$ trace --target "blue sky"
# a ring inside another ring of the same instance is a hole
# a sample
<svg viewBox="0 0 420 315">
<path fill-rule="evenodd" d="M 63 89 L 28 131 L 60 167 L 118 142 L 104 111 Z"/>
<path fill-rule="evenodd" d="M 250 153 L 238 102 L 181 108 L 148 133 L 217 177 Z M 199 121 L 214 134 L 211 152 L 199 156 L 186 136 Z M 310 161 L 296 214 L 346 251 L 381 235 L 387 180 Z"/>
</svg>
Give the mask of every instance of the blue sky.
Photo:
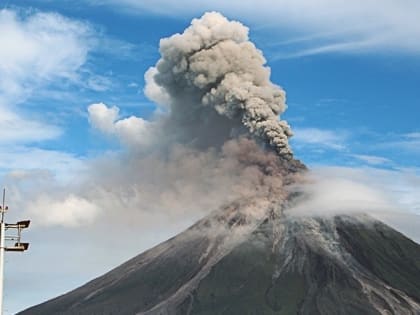
<svg viewBox="0 0 420 315">
<path fill-rule="evenodd" d="M 317 26 L 318 21 L 313 22 L 314 30 L 297 30 L 293 28 L 298 21 L 293 21 L 288 25 L 277 24 L 275 20 L 263 23 L 264 8 L 254 20 L 247 12 L 237 14 L 235 9 L 228 6 L 226 16 L 248 22 L 251 38 L 264 53 L 272 70 L 272 80 L 286 90 L 289 109 L 284 117 L 290 121 L 297 135 L 294 140 L 296 156 L 310 163 L 328 163 L 328 159 L 334 159 L 334 163 L 345 164 L 367 162 L 355 157 L 361 155 L 378 156 L 394 161 L 385 167 L 417 167 L 419 132 L 417 120 L 420 101 L 420 92 L 416 88 L 419 82 L 420 66 L 418 53 L 420 47 L 405 48 L 403 43 L 392 43 L 392 37 L 385 43 L 373 43 L 365 47 L 358 47 L 357 40 L 351 45 L 323 51 L 322 47 L 347 43 L 355 37 L 381 36 L 385 30 L 379 29 L 387 21 L 380 21 L 352 34 L 347 25 L 342 26 L 343 30 L 337 29 L 337 35 L 329 35 L 324 29 L 335 28 L 337 21 L 331 21 L 329 26 Z M 25 145 L 63 152 L 80 157 L 87 157 L 103 150 L 107 144 L 91 132 L 85 115 L 87 105 L 99 101 L 119 107 L 122 116 L 136 115 L 149 118 L 155 107 L 144 95 L 142 88 L 144 84 L 143 73 L 158 60 L 158 45 L 160 38 L 182 31 L 193 17 L 203 13 L 198 9 L 178 10 L 174 16 L 167 12 L 157 13 L 148 5 L 137 5 L 127 0 L 126 7 L 114 5 L 112 1 L 102 1 L 101 6 L 94 1 L 70 3 L 64 2 L 59 6 L 51 1 L 20 1 L 18 7 L 9 2 L 8 9 L 18 14 L 21 24 L 35 14 L 44 12 L 57 13 L 87 29 L 74 31 L 84 32 L 74 36 L 82 36 L 75 45 L 80 45 L 86 55 L 72 68 L 67 69 L 75 78 L 69 82 L 65 75 L 49 73 L 50 78 L 34 91 L 26 92 L 16 109 L 21 117 L 37 118 L 34 122 L 45 123 L 48 119 L 48 133 L 30 141 L 22 139 Z M 304 136 L 307 129 L 319 129 L 318 139 L 312 137 L 311 142 L 318 141 L 316 150 L 309 153 Z M 417 33 L 407 30 L 407 43 L 414 41 Z M 405 32 L 404 28 L 397 25 L 397 32 Z M 358 20 L 349 13 L 347 19 Z M 305 142 L 303 151 L 299 142 Z M 70 59 L 79 57 L 71 54 Z"/>
<path fill-rule="evenodd" d="M 8 258 L 6 289 L 12 290 L 6 297 L 6 314 L 10 314 L 24 307 L 61 293 L 82 283 L 178 231 L 196 219 L 198 215 L 172 223 L 165 219 L 153 219 L 156 225 L 144 226 L 143 240 L 130 240 L 128 248 L 121 248 L 111 257 L 101 250 L 82 267 L 83 260 L 74 257 L 90 251 L 106 232 L 101 230 L 90 234 L 86 231 L 102 210 L 87 197 L 80 198 L 78 180 L 87 177 L 89 167 L 104 156 L 111 156 L 126 149 L 115 129 L 105 134 L 90 124 L 88 106 L 100 102 L 119 109 L 115 122 L 133 116 L 147 121 L 154 116 L 157 106 L 144 95 L 145 73 L 159 58 L 159 39 L 185 30 L 192 18 L 201 16 L 206 10 L 218 10 L 230 19 L 239 20 L 250 28 L 250 38 L 265 55 L 274 82 L 286 89 L 288 109 L 282 117 L 289 121 L 295 134 L 291 141 L 295 156 L 311 167 L 318 168 L 335 167 L 339 170 L 353 170 L 351 178 L 360 178 L 360 170 L 374 174 L 366 183 L 384 184 L 401 203 L 420 213 L 419 199 L 414 196 L 420 187 L 420 88 L 420 29 L 418 25 L 420 5 L 417 1 L 342 1 L 336 0 L 262 1 L 191 1 L 78 0 L 74 1 L 22 0 L 0 2 L 0 121 L 2 125 L 2 136 L 0 140 L 0 183 L 10 190 L 9 203 L 20 210 L 10 213 L 10 221 L 24 215 L 47 224 L 37 224 L 28 235 L 33 243 L 43 243 L 26 256 Z M 61 242 L 77 245 L 67 252 L 73 261 L 59 270 L 52 269 L 31 273 L 27 264 L 45 264 L 45 260 L 52 261 Z M 23 286 L 23 278 L 13 278 L 13 272 L 25 275 L 32 284 Z M 21 290 L 26 302 L 19 301 L 12 289 Z M 131 226 L 124 235 L 131 237 L 137 231 Z M 46 285 L 39 286 L 40 279 L 46 279 Z"/>
</svg>

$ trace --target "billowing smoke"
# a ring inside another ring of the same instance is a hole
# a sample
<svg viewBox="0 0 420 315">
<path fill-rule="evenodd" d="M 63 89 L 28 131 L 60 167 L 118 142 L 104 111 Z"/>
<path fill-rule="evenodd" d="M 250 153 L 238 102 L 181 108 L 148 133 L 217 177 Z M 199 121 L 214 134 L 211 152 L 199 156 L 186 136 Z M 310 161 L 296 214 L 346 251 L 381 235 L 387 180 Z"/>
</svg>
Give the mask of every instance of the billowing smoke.
<svg viewBox="0 0 420 315">
<path fill-rule="evenodd" d="M 292 158 L 292 152 L 287 139 L 293 134 L 286 121 L 278 119 L 285 110 L 285 93 L 281 88 L 270 81 L 270 71 L 262 54 L 248 38 L 248 28 L 238 22 L 228 20 L 218 12 L 205 13 L 200 19 L 194 19 L 189 27 L 182 33 L 161 40 L 160 45 L 161 58 L 148 74 L 148 85 L 145 90 L 148 95 L 159 103 L 165 103 L 171 111 L 166 127 L 175 140 L 190 143 L 200 148 L 221 145 L 229 138 L 242 134 L 247 133 L 271 147 L 283 158 Z"/>
<path fill-rule="evenodd" d="M 270 71 L 262 54 L 248 39 L 248 29 L 239 22 L 230 21 L 217 12 L 205 13 L 202 18 L 193 20 L 191 25 L 182 33 L 161 40 L 160 46 L 161 58 L 145 75 L 146 81 L 145 94 L 159 105 L 159 109 L 153 119 L 147 120 L 133 116 L 126 118 L 120 117 L 119 108 L 101 103 L 91 104 L 88 109 L 89 121 L 93 127 L 108 136 L 115 137 L 122 143 L 123 150 L 87 162 L 80 181 L 61 187 L 46 180 L 42 186 L 37 182 L 36 187 L 40 189 L 29 208 L 29 215 L 47 224 L 74 226 L 107 220 L 120 221 L 123 226 L 141 223 L 148 225 L 154 215 L 169 217 L 171 221 L 188 218 L 198 219 L 209 212 L 233 203 L 249 217 L 259 217 L 274 207 L 279 207 L 288 197 L 287 186 L 297 178 L 304 166 L 294 159 L 288 141 L 291 131 L 287 123 L 278 117 L 286 108 L 284 91 L 270 81 Z M 49 220 L 44 220 L 42 216 L 48 216 Z"/>
</svg>

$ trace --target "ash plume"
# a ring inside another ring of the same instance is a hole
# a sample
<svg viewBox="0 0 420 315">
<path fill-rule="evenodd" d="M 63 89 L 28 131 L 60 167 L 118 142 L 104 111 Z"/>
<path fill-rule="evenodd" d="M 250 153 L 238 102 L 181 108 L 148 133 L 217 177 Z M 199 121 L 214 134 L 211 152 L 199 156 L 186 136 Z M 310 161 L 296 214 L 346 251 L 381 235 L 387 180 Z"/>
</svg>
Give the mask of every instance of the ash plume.
<svg viewBox="0 0 420 315">
<path fill-rule="evenodd" d="M 215 12 L 205 13 L 200 19 L 194 19 L 189 27 L 182 33 L 161 40 L 160 45 L 161 58 L 153 69 L 149 69 L 145 91 L 148 96 L 169 108 L 170 114 L 166 126 L 168 134 L 174 135 L 175 140 L 192 144 L 200 148 L 221 145 L 228 139 L 243 134 L 249 134 L 259 141 L 274 149 L 283 158 L 292 159 L 292 152 L 287 139 L 293 134 L 286 121 L 279 119 L 279 115 L 286 111 L 285 93 L 281 88 L 270 81 L 270 69 L 265 65 L 266 61 L 262 54 L 248 38 L 248 28 L 236 21 L 230 21 L 220 14 Z"/>
<path fill-rule="evenodd" d="M 91 104 L 88 109 L 89 121 L 94 128 L 121 141 L 124 151 L 88 161 L 81 182 L 71 185 L 53 185 L 49 182 L 44 184 L 53 190 L 33 198 L 37 207 L 28 206 L 30 214 L 38 217 L 47 216 L 55 220 L 41 220 L 50 224 L 73 226 L 92 222 L 95 216 L 110 218 L 124 225 L 150 221 L 151 216 L 166 216 L 172 219 L 199 218 L 211 211 L 220 209 L 230 204 L 236 204 L 239 211 L 252 218 L 267 214 L 270 210 L 286 202 L 289 194 L 287 188 L 300 177 L 300 171 L 305 170 L 305 166 L 293 158 L 288 139 L 292 133 L 287 123 L 278 117 L 286 108 L 284 91 L 270 81 L 270 71 L 262 54 L 248 38 L 248 28 L 238 22 L 230 21 L 218 13 L 212 12 L 193 20 L 190 26 L 182 33 L 161 40 L 160 46 L 161 58 L 145 75 L 146 82 L 145 93 L 161 107 L 151 121 L 132 116 L 127 118 L 120 117 L 119 108 L 101 103 Z M 66 203 L 65 211 L 56 216 L 47 212 L 42 213 L 35 211 L 47 204 L 61 205 Z M 75 205 L 82 204 L 90 211 L 77 211 Z"/>
</svg>

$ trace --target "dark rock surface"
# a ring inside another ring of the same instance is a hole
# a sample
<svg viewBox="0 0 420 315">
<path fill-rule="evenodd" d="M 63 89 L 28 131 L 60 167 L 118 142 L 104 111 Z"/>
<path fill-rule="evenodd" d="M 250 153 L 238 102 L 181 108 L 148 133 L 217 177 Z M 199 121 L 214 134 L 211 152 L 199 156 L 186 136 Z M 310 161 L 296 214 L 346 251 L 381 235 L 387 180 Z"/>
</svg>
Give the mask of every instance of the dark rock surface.
<svg viewBox="0 0 420 315">
<path fill-rule="evenodd" d="M 323 218 L 272 216 L 251 224 L 236 214 L 213 215 L 209 218 L 202 220 L 181 234 L 134 258 L 106 274 L 69 293 L 23 311 L 21 315 L 43 315 L 54 314 L 73 315 L 192 314 L 196 315 L 225 314 L 285 315 L 290 314 L 347 314 L 351 315 L 386 314 L 420 314 L 420 246 L 393 229 L 366 216 Z"/>
</svg>

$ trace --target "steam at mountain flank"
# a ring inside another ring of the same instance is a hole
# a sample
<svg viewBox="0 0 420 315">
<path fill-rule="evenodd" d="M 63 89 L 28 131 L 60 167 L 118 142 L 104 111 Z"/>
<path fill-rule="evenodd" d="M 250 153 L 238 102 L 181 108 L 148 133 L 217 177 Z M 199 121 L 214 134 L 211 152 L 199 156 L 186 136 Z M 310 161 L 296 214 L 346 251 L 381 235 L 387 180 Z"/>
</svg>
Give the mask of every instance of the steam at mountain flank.
<svg viewBox="0 0 420 315">
<path fill-rule="evenodd" d="M 274 149 L 282 158 L 291 159 L 292 152 L 287 139 L 293 134 L 286 121 L 278 119 L 285 110 L 285 93 L 281 88 L 270 81 L 270 69 L 265 65 L 266 61 L 262 54 L 248 38 L 248 28 L 236 21 L 230 21 L 220 14 L 215 12 L 205 13 L 200 19 L 194 19 L 189 27 L 182 33 L 161 40 L 160 45 L 161 60 L 146 73 L 147 85 L 144 92 L 153 100 L 168 107 L 170 112 L 166 126 L 168 134 L 177 135 L 175 140 L 191 143 L 200 148 L 222 144 L 229 138 L 244 134 L 252 135 L 255 139 Z"/>
</svg>

